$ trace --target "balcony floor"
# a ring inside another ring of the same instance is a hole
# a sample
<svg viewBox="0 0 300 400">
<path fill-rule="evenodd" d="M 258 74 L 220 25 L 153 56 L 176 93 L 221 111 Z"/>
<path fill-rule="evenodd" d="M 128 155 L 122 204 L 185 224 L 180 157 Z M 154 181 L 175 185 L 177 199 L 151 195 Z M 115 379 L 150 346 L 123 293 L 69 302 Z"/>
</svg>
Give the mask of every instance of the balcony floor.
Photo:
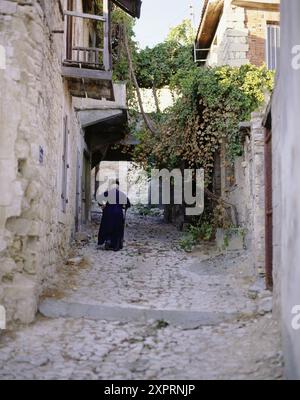
<svg viewBox="0 0 300 400">
<path fill-rule="evenodd" d="M 87 97 L 95 99 L 102 99 L 104 98 L 111 101 L 114 101 L 114 96 L 112 80 L 112 71 L 105 71 L 101 69 L 89 68 L 82 68 L 71 66 L 67 66 L 65 62 L 62 67 L 62 75 L 68 82 L 69 89 L 72 96 L 77 97 Z"/>
<path fill-rule="evenodd" d="M 105 68 L 103 64 L 93 62 L 89 62 L 70 60 L 64 60 L 63 62 L 63 66 L 67 67 L 83 69 L 92 69 L 94 70 L 105 71 Z"/>
</svg>

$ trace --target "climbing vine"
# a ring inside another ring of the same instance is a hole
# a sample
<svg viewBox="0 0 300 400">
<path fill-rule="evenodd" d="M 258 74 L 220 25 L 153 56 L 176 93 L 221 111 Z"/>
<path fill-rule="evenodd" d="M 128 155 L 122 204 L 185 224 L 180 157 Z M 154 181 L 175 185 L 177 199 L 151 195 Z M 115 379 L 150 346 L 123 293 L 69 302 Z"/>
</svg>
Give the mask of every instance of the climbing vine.
<svg viewBox="0 0 300 400">
<path fill-rule="evenodd" d="M 135 154 L 138 162 L 153 162 L 159 167 L 175 167 L 184 164 L 192 168 L 204 168 L 208 181 L 213 169 L 215 152 L 220 148 L 222 143 L 226 144 L 228 154 L 231 160 L 242 154 L 243 147 L 238 128 L 239 122 L 250 119 L 251 112 L 257 109 L 264 101 L 266 92 L 271 92 L 273 85 L 273 74 L 264 67 L 259 68 L 252 65 L 246 65 L 239 68 L 232 68 L 227 66 L 212 68 L 197 68 L 193 65 L 190 70 L 185 69 L 181 70 L 171 79 L 170 84 L 179 94 L 179 98 L 161 120 L 160 129 L 160 135 L 155 137 L 146 130 L 138 133 L 140 144 L 137 148 Z"/>
<path fill-rule="evenodd" d="M 259 108 L 264 102 L 267 95 L 273 90 L 274 74 L 264 66 L 245 65 L 238 68 L 226 66 L 212 68 L 200 67 L 194 63 L 191 28 L 186 21 L 179 26 L 174 28 L 165 41 L 150 49 L 138 50 L 134 38 L 132 26 L 125 26 L 125 33 L 128 29 L 127 37 L 123 37 L 124 59 L 117 68 L 120 77 L 126 77 L 132 89 L 138 93 L 140 88 L 152 89 L 157 112 L 150 115 L 144 116 L 144 125 L 132 123 L 131 130 L 140 141 L 134 151 L 134 161 L 143 165 L 147 169 L 154 168 L 203 168 L 205 172 L 206 193 L 214 205 L 210 208 L 206 207 L 205 214 L 193 224 L 198 229 L 191 233 L 207 238 L 213 235 L 213 229 L 220 226 L 230 228 L 235 224 L 228 208 L 236 214 L 234 206 L 217 197 L 209 190 L 214 167 L 216 153 L 224 146 L 229 161 L 233 163 L 234 159 L 243 153 L 243 139 L 240 135 L 239 122 L 250 120 L 251 113 Z M 173 106 L 161 112 L 156 96 L 156 89 L 167 86 L 176 94 Z M 131 111 L 132 121 L 136 116 L 136 111 Z"/>
</svg>

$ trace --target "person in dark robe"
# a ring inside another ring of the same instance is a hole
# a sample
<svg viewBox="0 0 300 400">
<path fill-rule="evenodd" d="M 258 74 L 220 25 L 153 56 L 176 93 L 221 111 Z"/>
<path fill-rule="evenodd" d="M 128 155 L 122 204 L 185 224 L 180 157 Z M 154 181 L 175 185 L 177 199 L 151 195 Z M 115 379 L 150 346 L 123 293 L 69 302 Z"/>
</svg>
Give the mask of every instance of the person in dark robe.
<svg viewBox="0 0 300 400">
<path fill-rule="evenodd" d="M 102 200 L 102 204 L 97 203 L 103 208 L 103 213 L 98 236 L 98 246 L 105 244 L 105 249 L 107 250 L 120 251 L 123 247 L 125 223 L 124 209 L 126 216 L 126 211 L 132 206 L 127 196 L 119 190 L 119 181 L 116 182 L 116 187 L 107 191 L 101 196 Z"/>
</svg>

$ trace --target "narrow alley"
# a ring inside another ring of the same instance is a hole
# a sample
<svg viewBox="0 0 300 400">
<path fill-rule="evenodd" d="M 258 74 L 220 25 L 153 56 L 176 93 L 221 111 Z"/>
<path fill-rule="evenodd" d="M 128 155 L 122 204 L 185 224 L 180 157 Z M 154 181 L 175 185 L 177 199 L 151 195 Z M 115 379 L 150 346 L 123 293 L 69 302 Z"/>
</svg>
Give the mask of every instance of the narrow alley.
<svg viewBox="0 0 300 400">
<path fill-rule="evenodd" d="M 59 268 L 58 284 L 47 291 L 40 302 L 40 314 L 32 325 L 1 333 L 0 346 L 0 379 L 104 379 L 163 379 L 172 380 L 185 379 L 282 379 L 282 363 L 277 323 L 272 318 L 269 292 L 263 290 L 257 293 L 251 293 L 252 276 L 247 252 L 234 251 L 221 254 L 213 244 L 201 244 L 191 253 L 186 253 L 178 247 L 182 233 L 172 226 L 163 222 L 161 216 L 142 216 L 134 209 L 127 217 L 127 229 L 124 249 L 118 253 L 96 249 L 97 224 L 93 224 L 87 234 L 81 234 L 73 248 L 69 262 Z"/>
<path fill-rule="evenodd" d="M 0 380 L 92 380 L 161 381 L 200 380 L 300 380 L 300 156 L 299 128 L 300 124 L 300 0 L 259 0 L 0 0 L 0 208 Z"/>
</svg>

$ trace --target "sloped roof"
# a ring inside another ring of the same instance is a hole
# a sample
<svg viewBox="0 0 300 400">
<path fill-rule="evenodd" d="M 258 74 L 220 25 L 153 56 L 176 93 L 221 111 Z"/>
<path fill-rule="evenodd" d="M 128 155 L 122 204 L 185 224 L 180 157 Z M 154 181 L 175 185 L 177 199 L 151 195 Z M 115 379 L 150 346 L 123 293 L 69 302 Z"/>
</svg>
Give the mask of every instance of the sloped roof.
<svg viewBox="0 0 300 400">
<path fill-rule="evenodd" d="M 203 49 L 203 51 L 198 52 L 198 57 L 201 59 L 206 59 L 210 48 L 216 32 L 218 27 L 219 21 L 222 15 L 223 10 L 224 6 L 224 0 L 204 0 L 204 4 L 203 8 L 199 27 L 197 32 L 196 41 L 196 45 L 197 49 Z M 267 11 L 280 11 L 280 0 L 232 0 L 232 5 L 245 8 L 255 9 Z"/>
<path fill-rule="evenodd" d="M 205 49 L 209 49 L 211 45 L 215 35 L 224 6 L 224 0 L 205 0 L 203 8 L 202 13 L 200 24 L 197 32 L 196 41 L 196 45 L 197 49 Z M 209 51 L 203 50 L 203 56 L 200 57 L 205 59 Z"/>
<path fill-rule="evenodd" d="M 127 13 L 136 18 L 140 18 L 142 1 L 140 0 L 112 0 L 115 4 L 121 8 Z"/>
<path fill-rule="evenodd" d="M 233 5 L 246 8 L 263 10 L 266 11 L 279 11 L 280 9 L 280 0 L 233 0 L 232 3 Z"/>
</svg>

